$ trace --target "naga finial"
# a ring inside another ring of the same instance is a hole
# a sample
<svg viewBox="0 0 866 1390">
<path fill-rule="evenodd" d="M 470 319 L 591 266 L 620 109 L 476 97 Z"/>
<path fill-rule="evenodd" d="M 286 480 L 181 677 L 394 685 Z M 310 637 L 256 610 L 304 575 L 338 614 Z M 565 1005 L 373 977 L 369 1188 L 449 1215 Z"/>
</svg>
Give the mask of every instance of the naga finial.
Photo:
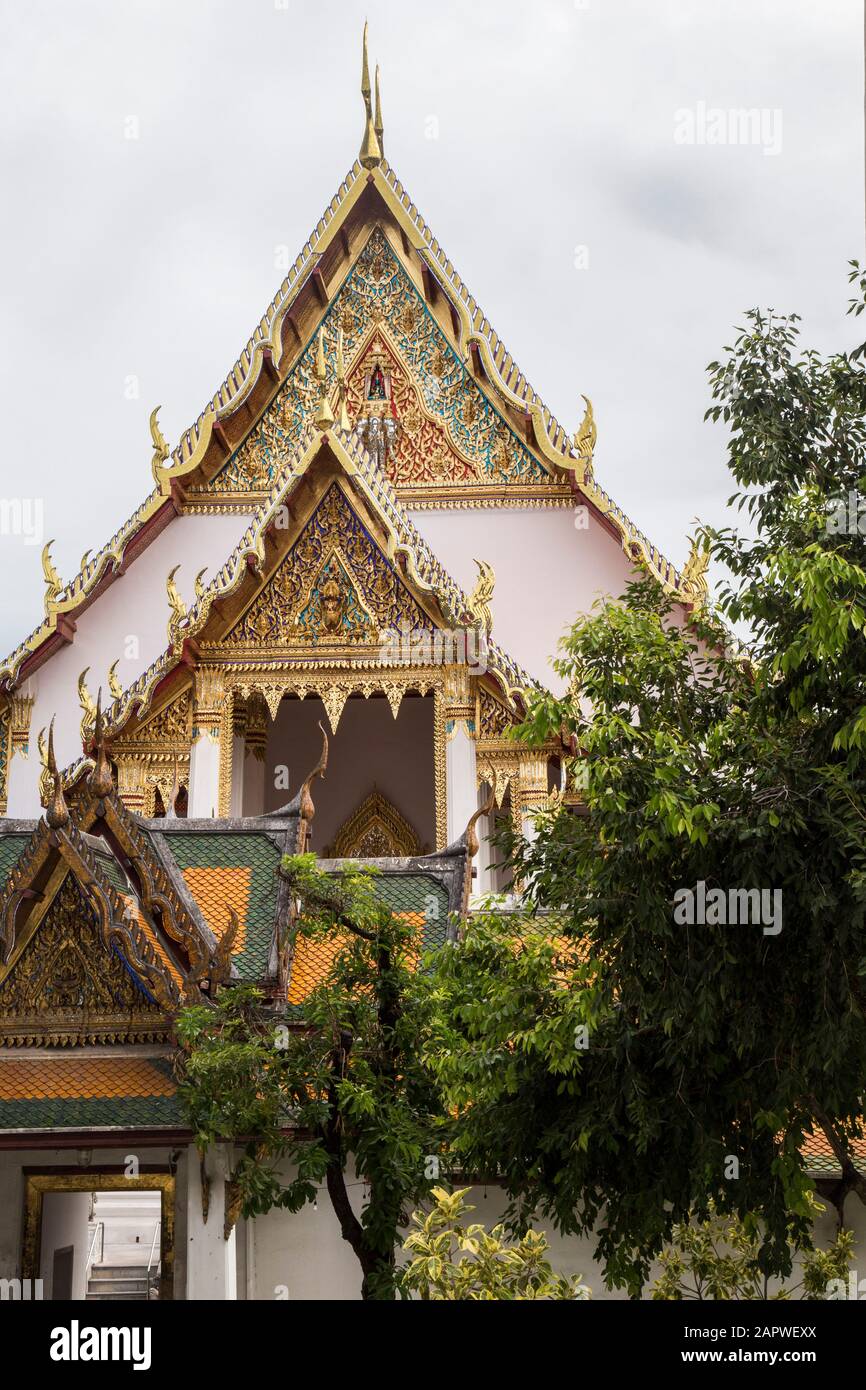
<svg viewBox="0 0 866 1390">
<path fill-rule="evenodd" d="M 105 748 L 105 731 L 101 705 L 101 686 L 98 690 L 95 719 L 95 745 L 96 759 L 95 764 L 88 778 L 88 786 L 95 796 L 100 799 L 107 797 L 113 789 L 113 778 L 111 768 Z"/>
<path fill-rule="evenodd" d="M 96 714 L 96 706 L 86 684 L 86 677 L 90 669 L 89 665 L 79 674 L 77 685 L 79 701 L 83 716 L 81 723 L 82 738 L 86 741 L 87 729 L 94 719 Z"/>
<path fill-rule="evenodd" d="M 50 552 L 50 548 L 54 543 L 53 539 L 47 542 L 42 551 L 42 565 L 46 588 L 44 598 L 44 608 L 46 617 L 50 616 L 51 608 L 64 588 L 63 583 L 53 563 Z"/>
<path fill-rule="evenodd" d="M 363 38 L 361 92 L 365 108 L 365 129 L 359 156 L 363 168 L 372 169 L 378 166 L 382 157 L 382 152 L 374 121 L 371 104 L 371 89 L 368 56 L 368 25 L 365 20 Z"/>
<path fill-rule="evenodd" d="M 583 394 L 585 405 L 585 413 L 580 426 L 574 437 L 574 448 L 583 465 L 583 482 L 587 483 L 593 481 L 593 459 L 597 438 L 597 428 L 594 418 L 592 404 L 589 398 Z"/>
<path fill-rule="evenodd" d="M 151 436 L 154 449 L 151 466 L 154 479 L 157 484 L 161 482 L 160 472 L 169 456 L 170 449 L 161 431 L 158 421 L 158 416 L 161 406 L 157 406 L 151 413 L 149 423 Z"/>
<path fill-rule="evenodd" d="M 465 834 L 468 858 L 470 862 L 477 854 L 480 847 L 480 843 L 477 831 L 477 824 L 481 817 L 490 814 L 494 810 L 496 803 L 495 789 L 496 783 L 496 776 L 491 766 L 488 770 L 488 781 L 489 791 L 484 803 L 470 817 Z"/>
<path fill-rule="evenodd" d="M 474 588 L 467 602 L 469 612 L 475 622 L 488 633 L 492 630 L 493 620 L 490 605 L 493 596 L 495 583 L 495 573 L 492 565 L 487 562 L 475 559 L 474 563 L 478 566 L 479 575 Z"/>
<path fill-rule="evenodd" d="M 45 818 L 48 825 L 53 829 L 60 829 L 69 822 L 69 811 L 64 798 L 61 775 L 57 767 L 53 740 L 54 718 L 53 716 L 49 728 L 46 758 L 46 770 L 53 783 L 53 791 L 46 809 Z"/>
<path fill-rule="evenodd" d="M 710 558 L 710 547 L 705 537 L 699 533 L 694 537 L 690 537 L 690 551 L 681 575 L 680 590 L 691 604 L 694 612 L 699 612 L 705 607 L 709 596 L 709 585 L 706 577 Z"/>
<path fill-rule="evenodd" d="M 108 673 L 108 684 L 111 695 L 113 699 L 117 700 L 121 698 L 123 694 L 123 688 L 117 673 L 117 668 L 119 664 L 119 658 L 110 667 Z"/>
<path fill-rule="evenodd" d="M 167 628 L 167 632 L 169 644 L 173 645 L 176 639 L 177 629 L 186 617 L 187 610 L 175 583 L 175 576 L 181 567 L 179 563 L 169 572 L 166 582 L 166 588 L 169 605 L 171 610 Z"/>
<path fill-rule="evenodd" d="M 309 826 L 315 814 L 315 808 L 311 793 L 312 784 L 317 776 L 324 777 L 328 762 L 329 742 L 324 726 L 320 723 L 319 727 L 322 733 L 323 742 L 322 751 L 318 762 L 302 784 L 299 795 L 299 815 L 301 823 L 299 835 L 298 853 L 304 853 L 309 832 Z"/>
</svg>

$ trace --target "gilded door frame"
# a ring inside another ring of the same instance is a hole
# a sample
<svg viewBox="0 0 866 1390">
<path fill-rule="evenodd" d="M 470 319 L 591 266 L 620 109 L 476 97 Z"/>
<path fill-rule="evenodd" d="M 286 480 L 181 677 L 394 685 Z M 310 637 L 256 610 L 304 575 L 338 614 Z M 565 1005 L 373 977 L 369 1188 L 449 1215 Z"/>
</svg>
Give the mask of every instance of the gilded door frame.
<svg viewBox="0 0 866 1390">
<path fill-rule="evenodd" d="M 46 1193 L 116 1191 L 160 1191 L 162 1195 L 160 1242 L 161 1273 L 160 1278 L 160 1300 L 172 1300 L 174 1295 L 175 1176 L 168 1172 L 143 1173 L 135 1179 L 120 1172 L 105 1172 L 97 1169 L 73 1173 L 46 1170 L 40 1172 L 24 1171 L 24 1219 L 22 1249 L 22 1278 L 39 1279 L 41 1251 L 43 1198 Z"/>
</svg>

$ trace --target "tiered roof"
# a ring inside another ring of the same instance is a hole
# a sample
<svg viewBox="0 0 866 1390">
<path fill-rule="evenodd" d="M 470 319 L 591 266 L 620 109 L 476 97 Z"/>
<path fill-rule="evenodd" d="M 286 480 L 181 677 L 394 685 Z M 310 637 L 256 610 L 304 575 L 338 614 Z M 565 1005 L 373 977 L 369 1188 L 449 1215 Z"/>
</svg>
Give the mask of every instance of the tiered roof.
<svg viewBox="0 0 866 1390">
<path fill-rule="evenodd" d="M 153 471 L 157 485 L 135 512 L 68 583 L 48 585 L 45 619 L 0 664 L 0 688 L 13 689 L 70 637 L 74 621 L 185 506 L 185 488 L 204 482 L 230 457 L 302 356 L 372 226 L 386 224 L 394 230 L 398 252 L 436 311 L 437 321 L 482 392 L 492 400 L 543 467 L 551 483 L 571 490 L 576 502 L 585 502 L 632 558 L 646 566 L 675 595 L 688 604 L 694 598 L 679 573 L 595 480 L 591 456 L 564 428 L 525 377 L 384 156 L 373 168 L 353 163 L 226 378 L 169 453 L 155 425 Z"/>
</svg>

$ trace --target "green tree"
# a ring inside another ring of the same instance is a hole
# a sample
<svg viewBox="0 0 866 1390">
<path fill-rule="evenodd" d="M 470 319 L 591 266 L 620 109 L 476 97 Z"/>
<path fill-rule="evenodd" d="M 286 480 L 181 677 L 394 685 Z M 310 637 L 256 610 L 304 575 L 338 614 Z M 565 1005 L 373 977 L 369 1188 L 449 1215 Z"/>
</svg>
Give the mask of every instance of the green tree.
<svg viewBox="0 0 866 1390">
<path fill-rule="evenodd" d="M 592 1295 L 579 1276 L 567 1277 L 555 1274 L 547 1258 L 548 1246 L 544 1235 L 529 1229 L 518 1241 L 510 1241 L 501 1223 L 488 1232 L 480 1223 L 465 1224 L 465 1217 L 476 1208 L 464 1201 L 468 1188 L 449 1193 L 441 1188 L 433 1188 L 434 1205 L 430 1213 L 413 1212 L 413 1229 L 405 1240 L 403 1249 L 413 1257 L 400 1274 L 401 1291 L 434 1301 L 457 1300 L 473 1301 L 586 1300 Z"/>
<path fill-rule="evenodd" d="M 462 948 L 444 953 L 437 971 L 439 1023 L 428 1056 L 460 1114 L 459 1157 L 467 1170 L 501 1174 L 512 1199 L 512 1218 L 535 1207 L 566 1230 L 597 1231 L 607 1281 L 638 1293 L 676 1225 L 718 1214 L 743 1220 L 760 1211 L 759 1269 L 788 1274 L 792 1245 L 808 1245 L 812 1216 L 804 1139 L 810 1131 L 824 1132 L 843 1172 L 832 1198 L 841 1212 L 849 1191 L 866 1199 L 866 1182 L 854 1163 L 854 1141 L 863 1134 L 863 1078 L 866 1074 L 864 790 L 866 719 L 866 522 L 841 525 L 841 501 L 866 504 L 864 346 L 826 358 L 799 349 L 797 321 L 754 312 L 724 362 L 711 364 L 712 416 L 729 427 L 728 465 L 739 491 L 730 501 L 748 516 L 748 532 L 706 530 L 702 540 L 731 573 L 718 605 L 682 622 L 666 594 L 648 577 L 636 579 L 621 602 L 606 601 L 565 636 L 557 666 L 570 694 L 537 699 L 522 733 L 533 744 L 564 733 L 583 771 L 585 814 L 550 813 L 534 841 L 509 847 L 533 919 L 519 925 L 493 912 L 468 924 Z M 723 620 L 750 625 L 749 649 L 741 651 Z M 866 282 L 856 270 L 855 314 L 865 306 Z M 712 892 L 712 910 L 689 918 L 689 908 Z"/>
<path fill-rule="evenodd" d="M 853 1244 L 853 1231 L 840 1231 L 829 1249 L 802 1248 L 794 1241 L 791 1254 L 800 1258 L 800 1278 L 794 1283 L 784 1282 L 774 1289 L 767 1274 L 760 1267 L 759 1221 L 755 1218 L 721 1217 L 711 1204 L 706 1221 L 680 1223 L 674 1227 L 671 1244 L 659 1255 L 662 1273 L 652 1286 L 652 1299 L 657 1300 L 789 1300 L 798 1296 L 808 1300 L 826 1299 L 834 1280 L 846 1285 Z M 816 1202 L 814 1209 L 816 1217 L 824 1209 Z"/>
<path fill-rule="evenodd" d="M 434 1178 L 443 1116 L 431 1078 L 419 1062 L 429 1006 L 429 991 L 416 969 L 419 946 L 417 927 L 391 912 L 376 894 L 373 875 L 353 870 L 324 875 L 311 854 L 284 859 L 281 871 L 300 907 L 294 937 L 320 947 L 329 963 L 303 1003 L 303 1018 L 267 1005 L 258 991 L 241 985 L 223 990 L 215 1004 L 190 1007 L 179 1018 L 178 1033 L 184 1049 L 184 1079 L 181 1089 L 201 1151 L 219 1140 L 234 1140 L 243 1151 L 231 1177 L 245 1217 L 259 1215 L 276 1206 L 295 1211 L 317 1198 L 318 1185 L 324 1181 L 343 1236 L 359 1261 L 364 1298 L 394 1298 L 395 1256 L 411 1203 L 424 1199 Z M 352 1184 L 365 1186 L 359 1216 L 349 1192 Z"/>
</svg>

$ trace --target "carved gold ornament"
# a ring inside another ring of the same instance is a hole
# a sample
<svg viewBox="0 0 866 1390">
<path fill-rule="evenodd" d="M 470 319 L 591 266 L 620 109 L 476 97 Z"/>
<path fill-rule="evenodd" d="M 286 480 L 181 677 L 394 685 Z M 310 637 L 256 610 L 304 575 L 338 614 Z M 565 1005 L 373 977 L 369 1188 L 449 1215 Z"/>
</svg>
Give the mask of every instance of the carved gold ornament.
<svg viewBox="0 0 866 1390">
<path fill-rule="evenodd" d="M 53 539 L 47 542 L 43 549 L 41 559 L 44 578 L 46 587 L 44 597 L 44 609 L 46 617 L 50 616 L 52 607 L 63 590 L 63 583 L 53 563 L 50 552 L 51 547 L 54 543 Z"/>
<path fill-rule="evenodd" d="M 597 437 L 597 428 L 590 399 L 584 395 L 585 411 L 583 419 L 579 428 L 574 437 L 574 449 L 583 466 L 582 482 L 586 483 L 591 481 L 593 477 L 593 460 Z"/>
<path fill-rule="evenodd" d="M 81 673 L 78 678 L 77 686 L 79 702 L 82 714 L 80 729 L 82 741 L 86 743 L 89 735 L 90 727 L 95 720 L 96 712 L 96 705 L 87 687 L 86 680 L 90 667 L 86 667 Z"/>
<path fill-rule="evenodd" d="M 168 643 L 173 646 L 176 642 L 178 629 L 187 616 L 187 610 L 175 583 L 175 576 L 181 567 L 178 563 L 169 573 L 166 582 L 166 590 L 169 604 L 170 612 L 167 628 Z"/>
<path fill-rule="evenodd" d="M 108 673 L 108 686 L 112 698 L 116 700 L 121 698 L 123 694 L 123 688 L 117 673 L 117 668 L 119 664 L 119 658 L 110 667 Z"/>
<path fill-rule="evenodd" d="M 324 341 L 324 327 L 319 331 L 316 361 L 315 374 L 319 390 L 318 404 L 313 423 L 317 429 L 324 433 L 334 425 L 334 417 L 328 397 L 327 386 L 327 374 Z"/>
<path fill-rule="evenodd" d="M 690 600 L 694 611 L 699 612 L 705 607 L 709 596 L 709 585 L 706 577 L 710 558 L 709 544 L 702 538 L 690 538 L 690 549 L 687 561 L 681 575 L 681 588 L 686 597 Z"/>
<path fill-rule="evenodd" d="M 495 573 L 492 565 L 487 562 L 475 559 L 474 562 L 478 568 L 479 575 L 474 588 L 468 600 L 469 613 L 477 625 L 489 633 L 492 629 L 493 622 L 490 604 L 493 596 L 495 584 Z"/>
<path fill-rule="evenodd" d="M 158 421 L 158 417 L 161 406 L 157 406 L 151 413 L 149 421 L 150 432 L 154 451 L 151 464 L 152 472 L 155 482 L 159 485 L 161 481 L 161 471 L 169 457 L 170 449 L 161 431 Z"/>
<path fill-rule="evenodd" d="M 341 858 L 373 858 L 410 857 L 421 854 L 421 843 L 414 829 L 393 804 L 375 787 L 338 831 L 326 857 Z"/>
</svg>

